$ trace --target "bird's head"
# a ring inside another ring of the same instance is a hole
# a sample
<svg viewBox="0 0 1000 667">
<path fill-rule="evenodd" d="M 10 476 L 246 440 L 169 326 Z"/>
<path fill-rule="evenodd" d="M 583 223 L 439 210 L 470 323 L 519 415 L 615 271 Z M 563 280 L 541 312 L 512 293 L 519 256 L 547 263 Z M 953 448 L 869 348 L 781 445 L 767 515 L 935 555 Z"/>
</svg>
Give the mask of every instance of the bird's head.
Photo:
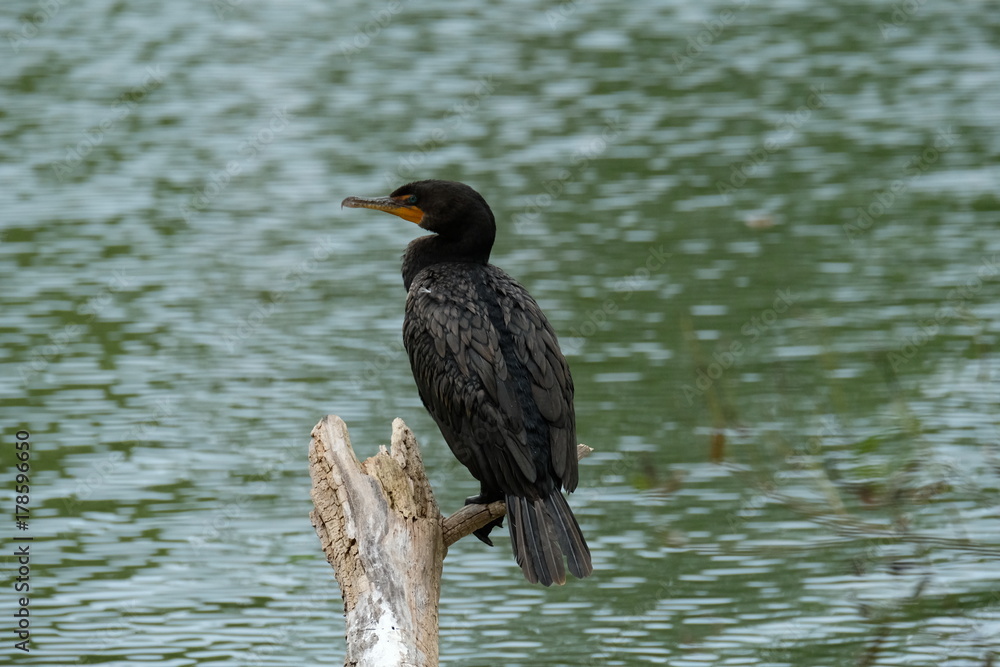
<svg viewBox="0 0 1000 667">
<path fill-rule="evenodd" d="M 491 246 L 495 229 L 495 221 L 492 211 L 483 197 L 471 187 L 459 182 L 436 180 L 424 180 L 409 183 L 398 188 L 388 196 L 373 198 L 349 197 L 343 200 L 342 206 L 356 208 L 369 208 L 387 212 L 414 223 L 427 230 L 449 239 L 460 239 L 469 231 L 481 236 L 488 235 Z"/>
</svg>

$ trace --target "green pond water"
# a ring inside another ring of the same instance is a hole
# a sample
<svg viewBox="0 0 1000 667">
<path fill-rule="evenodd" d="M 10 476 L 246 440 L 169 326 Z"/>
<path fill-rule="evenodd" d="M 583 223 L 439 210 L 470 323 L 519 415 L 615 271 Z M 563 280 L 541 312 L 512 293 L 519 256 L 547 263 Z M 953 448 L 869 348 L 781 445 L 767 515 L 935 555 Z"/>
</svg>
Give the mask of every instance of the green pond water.
<svg viewBox="0 0 1000 667">
<path fill-rule="evenodd" d="M 416 433 L 442 510 L 454 511 L 478 486 L 454 458 L 420 404 L 400 342 L 404 299 L 398 259 L 420 229 L 390 216 L 338 207 L 345 195 L 384 195 L 408 180 L 432 177 L 467 181 L 489 200 L 501 226 L 492 259 L 531 289 L 557 330 L 575 376 L 579 439 L 594 448 L 570 501 L 592 548 L 595 576 L 550 590 L 525 583 L 502 535 L 493 550 L 469 538 L 451 548 L 443 571 L 440 644 L 442 665 L 987 666 L 1000 654 L 1000 428 L 1000 6 L 995 2 L 598 2 L 390 3 L 229 1 L 152 3 L 8 2 L 0 12 L 0 356 L 5 585 L 2 601 L 4 665 L 339 665 L 344 651 L 342 601 L 311 525 L 307 452 L 310 428 L 327 413 L 342 416 L 362 457 L 389 440 L 391 419 L 402 416 Z M 16 650 L 15 536 L 31 541 L 31 652 Z M 30 520 L 27 532 L 14 526 L 15 438 L 30 431 Z"/>
</svg>

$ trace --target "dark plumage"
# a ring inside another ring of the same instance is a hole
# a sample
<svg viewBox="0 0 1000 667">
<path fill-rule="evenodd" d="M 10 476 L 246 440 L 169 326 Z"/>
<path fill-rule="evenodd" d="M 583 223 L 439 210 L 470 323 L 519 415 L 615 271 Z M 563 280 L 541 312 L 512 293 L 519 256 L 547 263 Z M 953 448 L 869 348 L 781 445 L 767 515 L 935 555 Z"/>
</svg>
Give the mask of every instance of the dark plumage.
<svg viewBox="0 0 1000 667">
<path fill-rule="evenodd" d="M 488 263 L 496 232 L 494 216 L 483 197 L 463 183 L 429 180 L 405 184 L 387 197 L 368 199 L 348 197 L 343 206 L 380 209 L 416 223 L 434 234 L 411 241 L 404 254 L 402 272 L 407 295 L 403 337 L 420 396 L 456 457 L 481 483 L 481 494 L 466 502 L 506 501 L 514 554 L 528 581 L 545 585 L 565 583 L 564 556 L 571 574 L 582 578 L 593 572 L 588 546 L 559 487 L 573 492 L 578 481 L 572 378 L 554 332 L 537 303 L 519 283 L 502 270 Z M 490 545 L 489 532 L 501 520 L 477 532 L 477 536 Z"/>
</svg>

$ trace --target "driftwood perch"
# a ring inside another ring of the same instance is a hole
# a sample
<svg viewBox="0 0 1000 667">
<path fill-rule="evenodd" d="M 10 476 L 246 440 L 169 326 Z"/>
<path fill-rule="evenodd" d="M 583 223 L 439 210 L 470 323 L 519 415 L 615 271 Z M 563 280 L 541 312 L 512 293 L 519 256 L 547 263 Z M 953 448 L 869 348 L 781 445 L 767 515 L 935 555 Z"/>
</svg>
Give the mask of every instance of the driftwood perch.
<svg viewBox="0 0 1000 667">
<path fill-rule="evenodd" d="M 438 663 L 438 607 L 443 560 L 448 546 L 506 513 L 504 502 L 466 506 L 448 518 L 442 517 L 427 478 L 415 436 L 400 418 L 393 421 L 390 451 L 381 446 L 379 453 L 360 464 L 351 446 L 346 424 L 338 417 L 329 415 L 313 428 L 309 457 L 314 507 L 310 516 L 324 552 L 334 569 L 344 600 L 347 646 L 345 665 L 365 667 L 436 667 Z M 580 459 L 593 451 L 585 445 L 577 446 Z"/>
</svg>

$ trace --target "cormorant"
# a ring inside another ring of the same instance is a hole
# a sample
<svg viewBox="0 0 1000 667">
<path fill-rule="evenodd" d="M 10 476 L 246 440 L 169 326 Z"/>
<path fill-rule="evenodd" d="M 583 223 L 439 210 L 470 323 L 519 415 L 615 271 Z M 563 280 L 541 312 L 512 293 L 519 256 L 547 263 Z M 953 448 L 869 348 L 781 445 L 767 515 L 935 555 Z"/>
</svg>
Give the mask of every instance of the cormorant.
<svg viewBox="0 0 1000 667">
<path fill-rule="evenodd" d="M 385 198 L 347 197 L 341 206 L 382 210 L 414 223 L 434 234 L 419 237 L 407 245 L 402 264 L 402 278 L 408 292 L 402 336 L 422 402 L 434 419 L 453 453 L 481 484 L 481 494 L 467 499 L 466 504 L 505 500 L 514 555 L 528 581 L 545 585 L 565 583 L 564 556 L 570 572 L 580 579 L 592 573 L 590 550 L 559 487 L 573 492 L 579 482 L 572 377 L 553 330 L 537 303 L 516 280 L 488 261 L 496 233 L 495 217 L 483 196 L 463 183 L 426 179 L 401 186 Z M 502 525 L 502 518 L 475 533 L 487 545 L 492 527 Z"/>
</svg>

